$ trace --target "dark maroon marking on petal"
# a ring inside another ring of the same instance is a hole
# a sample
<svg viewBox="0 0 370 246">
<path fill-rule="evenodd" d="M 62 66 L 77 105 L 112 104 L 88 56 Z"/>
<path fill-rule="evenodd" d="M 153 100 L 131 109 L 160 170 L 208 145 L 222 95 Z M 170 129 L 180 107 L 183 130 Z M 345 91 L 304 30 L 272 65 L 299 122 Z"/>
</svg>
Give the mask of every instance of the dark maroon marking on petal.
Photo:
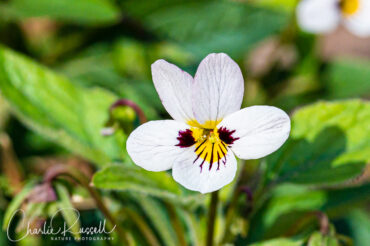
<svg viewBox="0 0 370 246">
<path fill-rule="evenodd" d="M 187 129 L 183 131 L 179 131 L 179 137 L 178 135 L 177 140 L 179 140 L 179 143 L 174 146 L 179 146 L 180 148 L 184 148 L 192 146 L 194 143 L 195 145 L 195 140 L 193 136 L 192 135 L 192 131 L 189 129 Z"/>
<path fill-rule="evenodd" d="M 220 156 L 218 151 L 217 153 L 218 159 L 217 163 L 218 167 L 217 165 L 217 170 L 219 170 L 220 164 Z"/>
<path fill-rule="evenodd" d="M 211 156 L 209 170 L 211 170 L 213 163 L 213 157 L 214 147 L 214 143 L 212 143 L 212 147 Z"/>
<path fill-rule="evenodd" d="M 225 148 L 226 154 L 227 152 L 227 147 L 223 141 L 221 141 L 222 146 Z M 222 149 L 221 147 L 220 149 Z M 224 154 L 224 151 L 223 152 Z"/>
<path fill-rule="evenodd" d="M 235 131 L 235 130 L 230 131 L 225 127 L 221 127 L 218 129 L 219 137 L 224 143 L 225 143 L 229 145 L 233 144 L 234 142 L 235 141 L 239 139 L 240 138 L 235 138 L 231 135 L 236 132 Z"/>
<path fill-rule="evenodd" d="M 200 165 L 200 170 L 201 168 L 200 172 L 202 172 L 202 168 L 205 161 L 207 157 L 208 153 L 207 152 L 201 164 Z"/>
<path fill-rule="evenodd" d="M 195 153 L 207 140 L 206 138 L 195 150 Z"/>
<path fill-rule="evenodd" d="M 226 167 L 226 160 L 227 162 L 226 154 L 224 157 L 223 163 Z"/>
<path fill-rule="evenodd" d="M 193 161 L 193 165 L 195 163 L 204 151 L 206 148 L 206 146 L 199 154 L 198 156 L 197 154 L 197 158 Z"/>
</svg>

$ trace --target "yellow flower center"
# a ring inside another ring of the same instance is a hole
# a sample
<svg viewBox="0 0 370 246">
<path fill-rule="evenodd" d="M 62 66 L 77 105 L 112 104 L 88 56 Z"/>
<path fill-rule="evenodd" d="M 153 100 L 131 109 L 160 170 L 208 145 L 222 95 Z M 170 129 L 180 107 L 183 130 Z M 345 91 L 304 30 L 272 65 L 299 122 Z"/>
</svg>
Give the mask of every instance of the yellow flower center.
<svg viewBox="0 0 370 246">
<path fill-rule="evenodd" d="M 217 128 L 212 129 L 207 129 L 192 127 L 191 129 L 193 137 L 195 141 L 195 152 L 197 156 L 196 160 L 194 162 L 199 158 L 203 160 L 202 165 L 206 160 L 210 165 L 211 169 L 213 162 L 219 162 L 222 158 L 226 156 L 227 152 L 227 144 L 220 139 L 219 134 Z"/>
<path fill-rule="evenodd" d="M 209 169 L 210 171 L 214 163 L 217 163 L 217 171 L 220 167 L 220 160 L 226 166 L 226 157 L 229 146 L 229 149 L 234 142 L 240 138 L 232 136 L 236 130 L 228 129 L 224 126 L 217 128 L 217 126 L 220 121 L 209 121 L 204 124 L 200 124 L 195 120 L 187 122 L 191 127 L 187 129 L 179 131 L 177 139 L 179 142 L 175 146 L 182 148 L 187 148 L 192 146 L 196 147 L 194 151 L 196 155 L 196 157 L 193 163 L 198 163 L 202 172 L 203 163 L 207 162 L 209 165 Z"/>
<path fill-rule="evenodd" d="M 341 10 L 344 15 L 349 16 L 354 14 L 359 10 L 360 4 L 359 0 L 340 0 L 340 6 Z"/>
</svg>

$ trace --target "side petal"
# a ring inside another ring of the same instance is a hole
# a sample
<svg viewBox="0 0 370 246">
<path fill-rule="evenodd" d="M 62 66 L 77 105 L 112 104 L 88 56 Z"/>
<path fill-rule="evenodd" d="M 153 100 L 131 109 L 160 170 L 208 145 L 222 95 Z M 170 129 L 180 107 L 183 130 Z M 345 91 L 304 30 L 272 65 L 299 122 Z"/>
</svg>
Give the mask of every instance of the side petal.
<svg viewBox="0 0 370 246">
<path fill-rule="evenodd" d="M 179 143 L 177 139 L 179 132 L 185 130 L 189 127 L 184 123 L 171 120 L 164 120 L 162 121 L 150 121 L 140 126 L 131 133 L 127 140 L 126 147 L 129 155 L 136 165 L 150 171 L 163 171 L 171 168 L 175 159 L 185 150 L 175 145 Z"/>
<path fill-rule="evenodd" d="M 197 191 L 203 193 L 207 193 L 215 191 L 230 183 L 234 178 L 236 173 L 237 167 L 237 162 L 233 153 L 229 150 L 227 151 L 226 158 L 224 157 L 219 163 L 215 163 L 210 167 L 209 163 L 205 162 L 200 158 L 196 160 L 196 156 L 194 152 L 194 148 L 190 147 L 180 158 L 178 158 L 175 162 L 172 169 L 172 174 L 175 181 L 179 183 L 186 188 L 190 190 Z"/>
<path fill-rule="evenodd" d="M 290 118 L 283 110 L 270 106 L 251 106 L 243 109 L 225 118 L 217 127 L 219 129 L 223 127 L 233 132 L 233 137 L 236 139 L 230 147 L 237 156 L 242 159 L 257 159 L 265 156 L 277 150 L 288 138 L 290 131 Z"/>
<path fill-rule="evenodd" d="M 186 122 L 194 119 L 192 110 L 191 95 L 191 91 L 193 80 L 192 76 L 180 69 L 176 66 L 161 59 L 152 64 L 151 68 L 152 72 L 152 76 L 155 87 L 158 93 L 163 105 L 172 118 L 179 121 Z"/>
<path fill-rule="evenodd" d="M 366 37 L 370 36 L 370 0 L 360 0 L 359 3 L 359 8 L 357 12 L 352 15 L 344 16 L 344 25 L 354 34 L 360 37 Z"/>
<path fill-rule="evenodd" d="M 297 20 L 300 27 L 304 30 L 308 32 L 315 33 L 324 33 L 332 31 L 337 27 L 340 21 L 340 10 L 338 4 L 338 0 L 303 0 L 298 3 L 297 10 Z"/>
<path fill-rule="evenodd" d="M 199 123 L 204 125 L 209 121 L 217 121 L 222 119 L 227 115 L 240 109 L 243 97 L 244 87 L 243 77 L 239 66 L 227 55 L 223 53 L 211 54 L 201 61 L 194 78 L 193 93 L 193 103 L 192 105 L 195 118 Z"/>
</svg>

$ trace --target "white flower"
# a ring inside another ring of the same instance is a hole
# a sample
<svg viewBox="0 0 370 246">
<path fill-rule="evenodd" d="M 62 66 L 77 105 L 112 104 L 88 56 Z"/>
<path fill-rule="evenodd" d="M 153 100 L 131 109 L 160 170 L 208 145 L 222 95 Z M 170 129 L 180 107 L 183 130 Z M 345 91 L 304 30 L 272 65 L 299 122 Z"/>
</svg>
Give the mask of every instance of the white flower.
<svg viewBox="0 0 370 246">
<path fill-rule="evenodd" d="M 241 71 L 236 63 L 224 53 L 208 55 L 200 64 L 194 78 L 174 65 L 163 60 L 159 60 L 152 64 L 152 74 L 155 87 L 165 108 L 174 120 L 164 120 L 147 122 L 132 132 L 127 141 L 127 150 L 134 163 L 149 171 L 164 171 L 172 168 L 172 174 L 175 180 L 186 188 L 204 193 L 215 191 L 231 182 L 235 176 L 237 164 L 234 154 L 242 159 L 255 159 L 263 157 L 277 150 L 288 138 L 290 130 L 290 120 L 288 115 L 280 109 L 270 106 L 252 106 L 240 110 L 244 92 L 244 83 Z"/>
<path fill-rule="evenodd" d="M 298 24 L 306 31 L 314 33 L 326 33 L 334 30 L 341 22 L 355 35 L 364 37 L 370 35 L 370 0 L 301 0 L 297 8 L 297 12 Z"/>
</svg>

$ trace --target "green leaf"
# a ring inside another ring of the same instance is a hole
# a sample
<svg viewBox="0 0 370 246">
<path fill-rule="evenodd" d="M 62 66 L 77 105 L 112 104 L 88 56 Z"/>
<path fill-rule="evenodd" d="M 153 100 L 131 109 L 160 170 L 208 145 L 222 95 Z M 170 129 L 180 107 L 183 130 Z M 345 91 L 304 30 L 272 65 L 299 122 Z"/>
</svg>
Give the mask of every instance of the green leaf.
<svg viewBox="0 0 370 246">
<path fill-rule="evenodd" d="M 197 202 L 198 203 L 203 200 L 197 195 L 183 196 L 184 192 L 177 183 L 173 180 L 172 176 L 165 172 L 149 172 L 143 169 L 133 167 L 129 167 L 121 165 L 111 165 L 95 173 L 92 182 L 97 188 L 137 192 L 153 196 L 167 199 L 174 202 L 185 203 Z"/>
<path fill-rule="evenodd" d="M 25 185 L 23 189 L 13 198 L 11 202 L 8 206 L 5 213 L 3 221 L 3 225 L 2 229 L 4 230 L 8 227 L 12 217 L 13 217 L 17 209 L 19 209 L 24 200 L 26 199 L 32 189 L 33 189 L 35 182 L 30 182 L 26 185 Z"/>
<path fill-rule="evenodd" d="M 160 101 L 157 93 L 154 87 L 153 82 L 148 80 L 135 78 L 127 79 L 127 71 L 119 73 L 117 69 L 122 70 L 118 67 L 121 65 L 114 64 L 114 61 L 119 60 L 126 60 L 116 52 L 106 45 L 99 44 L 93 46 L 79 56 L 72 59 L 60 66 L 58 70 L 84 87 L 94 87 L 98 86 L 109 90 L 123 98 L 125 98 L 133 101 L 141 107 L 148 119 L 158 119 L 158 112 L 164 112 L 163 106 Z M 139 66 L 143 68 L 144 64 L 135 64 L 131 64 L 132 67 Z M 145 65 L 148 70 L 150 67 L 150 63 L 145 64 Z M 115 47 L 120 45 L 125 41 L 120 41 Z M 130 68 L 125 67 L 126 70 Z M 124 54 L 127 56 L 130 54 Z"/>
<path fill-rule="evenodd" d="M 297 3 L 297 1 L 293 0 L 259 0 L 261 1 L 256 1 L 255 4 L 272 8 L 282 9 L 286 11 L 294 11 Z"/>
<path fill-rule="evenodd" d="M 106 24 L 117 22 L 120 16 L 119 10 L 116 6 L 112 5 L 110 1 L 104 0 L 62 0 L 64 1 L 56 0 L 13 0 L 7 5 L 3 5 L 2 8 L 6 8 L 8 13 L 10 13 L 13 19 L 22 19 L 32 17 L 46 17 L 67 22 L 87 25 Z"/>
<path fill-rule="evenodd" d="M 188 49 L 201 58 L 212 52 L 225 52 L 235 58 L 242 58 L 245 52 L 249 50 L 255 43 L 282 30 L 287 20 L 287 16 L 282 13 L 266 9 L 254 7 L 247 4 L 235 1 L 210 1 L 206 0 L 200 1 L 176 0 L 178 1 L 158 0 L 154 0 L 149 2 L 131 0 L 129 1 L 124 1 L 123 5 L 128 14 L 143 22 L 145 26 L 162 37 L 172 39 L 180 43 L 181 46 Z"/>
<path fill-rule="evenodd" d="M 80 238 L 80 226 L 79 213 L 73 206 L 70 200 L 68 189 L 63 185 L 59 183 L 56 183 L 55 186 L 57 195 L 59 200 L 57 204 L 59 208 L 58 213 L 59 211 L 62 215 L 65 221 L 68 226 L 68 230 L 72 233 L 74 237 L 79 238 Z"/>
<path fill-rule="evenodd" d="M 346 60 L 342 59 L 333 62 L 329 66 L 328 71 L 326 75 L 327 85 L 326 83 L 329 98 L 345 98 L 362 96 L 366 96 L 370 95 L 370 61 L 354 60 Z"/>
<path fill-rule="evenodd" d="M 7 245 L 9 241 L 9 240 L 5 231 L 1 230 L 0 233 L 0 245 Z M 4 216 L 4 211 L 2 211 L 4 210 L 0 211 L 0 221 L 3 221 L 4 217 L 3 214 Z"/>
<path fill-rule="evenodd" d="M 176 234 L 172 225 L 170 222 L 170 218 L 167 212 L 165 207 L 159 202 L 152 198 L 143 196 L 138 196 L 140 205 L 151 222 L 152 223 L 165 244 L 166 245 L 179 245 Z"/>
<path fill-rule="evenodd" d="M 266 161 L 268 170 L 267 172 L 268 180 L 274 180 L 277 182 L 287 182 L 303 184 L 312 184 L 319 185 L 340 183 L 357 176 L 362 173 L 364 165 L 370 162 L 370 127 L 370 103 L 365 101 L 357 100 L 352 100 L 348 101 L 328 102 L 320 102 L 297 110 L 292 117 L 292 128 L 290 138 L 279 151 L 268 157 Z"/>
<path fill-rule="evenodd" d="M 370 216 L 368 211 L 356 209 L 350 213 L 347 220 L 350 228 L 350 234 L 354 241 L 354 245 L 364 245 L 368 244 L 369 241 L 370 243 L 370 235 L 369 231 L 370 225 Z"/>
<path fill-rule="evenodd" d="M 338 240 L 333 236 L 331 235 L 321 235 L 323 234 L 319 232 L 314 232 L 310 237 L 307 246 L 339 246 Z"/>
<path fill-rule="evenodd" d="M 110 162 L 115 159 L 121 159 L 123 155 L 123 147 L 124 139 L 119 139 L 115 136 L 111 137 L 105 137 L 101 136 L 100 132 L 108 118 L 108 113 L 109 107 L 117 98 L 112 94 L 99 88 L 87 89 L 81 88 L 73 84 L 66 78 L 56 74 L 46 68 L 35 63 L 30 60 L 7 49 L 0 47 L 0 89 L 4 97 L 9 103 L 15 114 L 29 127 L 47 138 L 60 144 L 69 150 L 82 156 L 97 164 L 103 165 Z"/>
<path fill-rule="evenodd" d="M 320 211 L 324 212 L 331 217 L 339 217 L 348 214 L 349 209 L 355 205 L 363 204 L 369 201 L 370 184 L 366 184 L 362 186 L 339 189 L 317 190 L 305 186 L 291 185 L 281 185 L 272 190 L 270 197 L 258 211 L 251 221 L 252 227 L 249 233 L 250 237 L 248 239 L 252 242 L 259 240 L 278 236 L 293 230 L 298 226 L 297 222 L 305 218 L 313 212 Z"/>
<path fill-rule="evenodd" d="M 255 243 L 250 245 L 251 246 L 301 246 L 303 245 L 303 241 L 301 240 L 297 240 L 286 238 L 276 238 L 278 239 L 267 240 L 267 241 Z"/>
</svg>

